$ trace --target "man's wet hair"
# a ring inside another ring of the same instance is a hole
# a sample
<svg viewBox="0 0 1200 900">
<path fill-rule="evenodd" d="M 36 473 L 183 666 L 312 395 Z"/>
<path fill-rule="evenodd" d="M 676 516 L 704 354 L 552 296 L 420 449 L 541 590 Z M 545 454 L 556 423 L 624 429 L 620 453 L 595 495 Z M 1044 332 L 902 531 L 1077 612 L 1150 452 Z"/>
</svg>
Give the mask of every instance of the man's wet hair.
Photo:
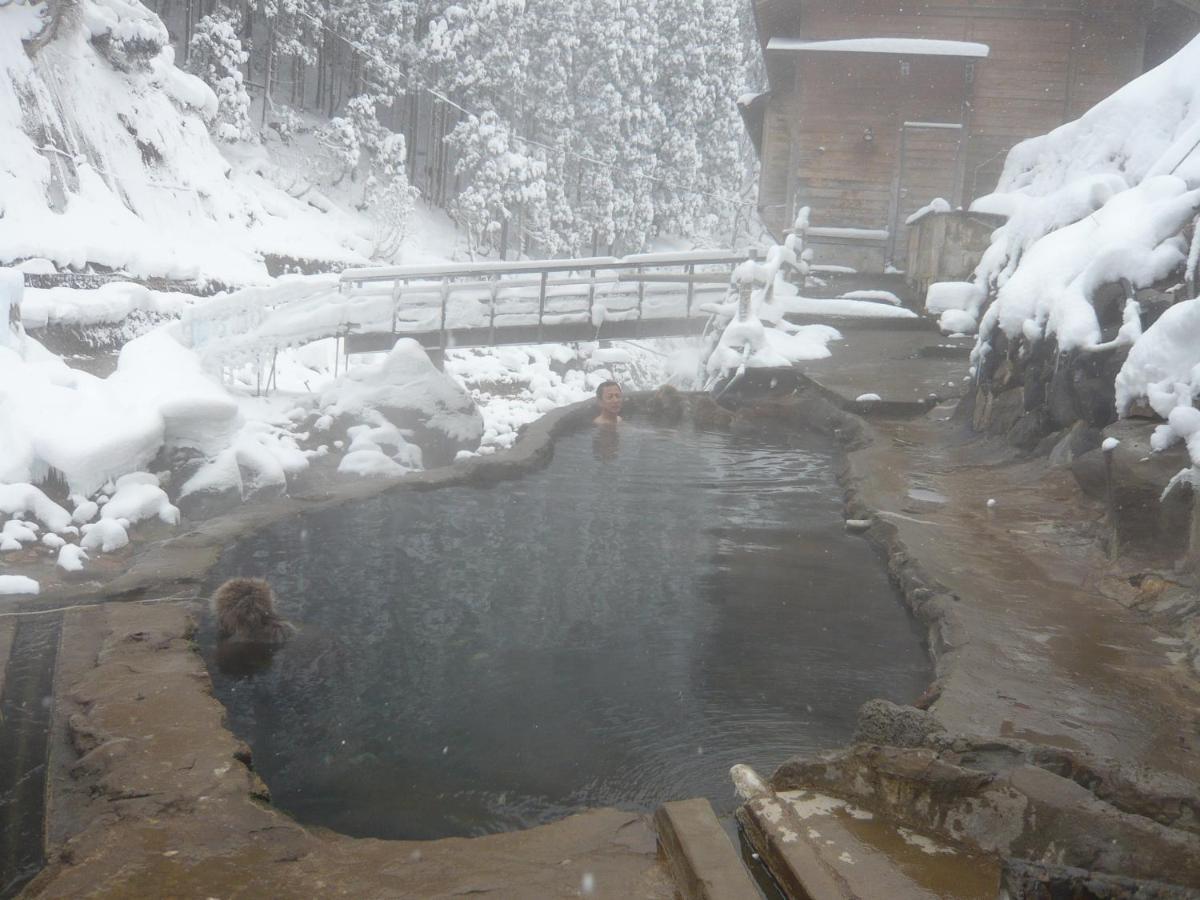
<svg viewBox="0 0 1200 900">
<path fill-rule="evenodd" d="M 597 400 L 599 401 L 603 399 L 603 393 L 606 388 L 611 387 L 616 387 L 620 390 L 620 383 L 610 380 L 602 382 L 597 388 L 595 395 Z"/>
</svg>

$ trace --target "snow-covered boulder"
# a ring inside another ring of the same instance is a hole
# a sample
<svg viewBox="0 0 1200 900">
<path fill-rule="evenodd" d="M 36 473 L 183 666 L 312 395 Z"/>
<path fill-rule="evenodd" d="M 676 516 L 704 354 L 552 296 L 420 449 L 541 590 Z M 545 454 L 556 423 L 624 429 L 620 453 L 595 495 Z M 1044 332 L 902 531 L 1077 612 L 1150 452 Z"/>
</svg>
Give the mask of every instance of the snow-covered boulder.
<svg viewBox="0 0 1200 900">
<path fill-rule="evenodd" d="M 357 425 L 392 426 L 402 432 L 411 432 L 410 441 L 420 447 L 426 467 L 451 463 L 460 450 L 476 450 L 484 431 L 483 418 L 471 397 L 457 382 L 434 366 L 421 346 L 412 339 L 400 339 L 380 364 L 353 369 L 320 394 L 318 417 L 313 425 L 323 443 L 354 438 L 349 430 Z"/>
<path fill-rule="evenodd" d="M 35 580 L 25 576 L 11 575 L 0 575 L 0 595 L 37 595 L 40 591 L 40 584 Z"/>
</svg>

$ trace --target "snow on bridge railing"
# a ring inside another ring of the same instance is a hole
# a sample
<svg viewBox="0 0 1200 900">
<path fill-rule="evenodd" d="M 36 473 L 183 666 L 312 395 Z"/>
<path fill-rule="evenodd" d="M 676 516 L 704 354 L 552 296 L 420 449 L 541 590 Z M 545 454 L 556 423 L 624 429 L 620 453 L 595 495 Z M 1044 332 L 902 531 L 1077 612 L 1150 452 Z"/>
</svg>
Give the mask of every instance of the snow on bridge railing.
<svg viewBox="0 0 1200 900">
<path fill-rule="evenodd" d="M 250 363 L 268 367 L 280 350 L 330 338 L 349 339 L 371 334 L 416 337 L 429 349 L 549 341 L 585 326 L 591 336 L 568 339 L 600 339 L 606 323 L 656 321 L 660 331 L 670 322 L 687 322 L 702 311 L 695 295 L 728 289 L 728 273 L 736 264 L 759 257 L 756 251 L 705 250 L 684 252 L 644 254 L 622 258 L 605 257 L 360 268 L 334 275 L 286 276 L 269 285 L 244 289 L 192 308 L 173 327 L 176 338 L 196 351 L 210 371 Z"/>
<path fill-rule="evenodd" d="M 468 277 L 473 276 L 499 276 L 520 274 L 565 273 L 622 269 L 681 267 L 701 265 L 732 265 L 758 254 L 752 249 L 740 250 L 720 249 L 640 254 L 623 257 L 599 257 L 533 260 L 489 261 L 427 265 L 361 267 L 343 270 L 339 278 L 344 286 L 367 283 Z"/>
<path fill-rule="evenodd" d="M 401 313 L 407 309 L 404 300 L 440 293 L 438 331 L 442 349 L 448 345 L 450 332 L 457 328 L 451 308 L 452 295 L 480 291 L 487 306 L 486 343 L 497 343 L 497 316 L 505 314 L 499 300 L 537 299 L 535 342 L 546 338 L 545 326 L 575 317 L 594 324 L 598 332 L 605 317 L 644 318 L 664 318 L 665 313 L 647 317 L 645 306 L 648 292 L 679 291 L 667 285 L 683 285 L 686 299 L 683 309 L 672 316 L 692 319 L 696 292 L 713 289 L 703 285 L 724 284 L 724 278 L 697 272 L 700 267 L 728 268 L 758 255 L 756 250 L 717 249 L 638 254 L 620 258 L 603 257 L 459 263 L 437 265 L 385 266 L 345 270 L 340 276 L 342 293 L 365 292 L 369 285 L 390 284 L 393 307 L 393 333 L 400 333 Z M 596 303 L 599 291 L 611 298 L 626 294 L 636 294 L 636 308 L 614 310 Z M 587 299 L 585 308 L 551 310 L 548 303 L 582 295 L 585 288 Z M 665 273 L 662 269 L 682 269 L 681 273 Z M 536 276 L 532 279 L 519 279 L 521 275 Z"/>
</svg>

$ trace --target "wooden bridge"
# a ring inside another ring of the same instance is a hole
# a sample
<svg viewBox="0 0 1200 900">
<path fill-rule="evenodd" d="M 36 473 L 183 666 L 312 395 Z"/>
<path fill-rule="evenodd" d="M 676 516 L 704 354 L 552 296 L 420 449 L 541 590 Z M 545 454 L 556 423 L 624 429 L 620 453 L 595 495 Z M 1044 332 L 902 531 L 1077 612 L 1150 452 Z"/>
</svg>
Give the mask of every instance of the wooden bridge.
<svg viewBox="0 0 1200 900">
<path fill-rule="evenodd" d="M 348 330 L 343 337 L 345 354 L 389 350 L 400 336 L 414 338 L 436 357 L 447 349 L 491 346 L 684 336 L 700 333 L 709 314 L 701 309 L 703 302 L 724 299 L 734 265 L 757 257 L 756 251 L 717 250 L 558 260 L 466 263 L 442 265 L 358 268 L 341 272 L 340 291 L 352 297 L 390 294 L 392 314 L 391 327 Z"/>
</svg>

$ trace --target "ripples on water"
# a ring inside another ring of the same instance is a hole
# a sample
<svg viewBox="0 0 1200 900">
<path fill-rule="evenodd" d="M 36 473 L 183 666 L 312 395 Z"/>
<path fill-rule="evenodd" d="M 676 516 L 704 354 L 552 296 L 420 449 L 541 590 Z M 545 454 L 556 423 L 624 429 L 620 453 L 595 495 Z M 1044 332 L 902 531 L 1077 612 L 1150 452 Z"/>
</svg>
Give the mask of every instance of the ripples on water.
<svg viewBox="0 0 1200 900">
<path fill-rule="evenodd" d="M 255 762 L 279 806 L 303 820 L 360 836 L 420 838 L 481 833 L 542 823 L 583 807 L 607 805 L 648 810 L 668 799 L 707 795 L 721 812 L 735 805 L 727 769 L 744 761 L 766 772 L 791 755 L 841 745 L 851 736 L 856 706 L 875 695 L 906 702 L 921 693 L 931 673 L 918 636 L 865 541 L 845 535 L 829 447 L 818 436 L 735 436 L 626 425 L 618 433 L 591 430 L 559 440 L 549 469 L 496 487 L 397 493 L 280 524 L 233 547 L 222 558 L 215 581 L 235 574 L 264 575 L 275 585 L 285 615 L 302 626 L 301 635 L 258 674 L 231 676 L 213 666 L 217 693 L 228 706 L 231 728 L 253 745 Z"/>
</svg>

